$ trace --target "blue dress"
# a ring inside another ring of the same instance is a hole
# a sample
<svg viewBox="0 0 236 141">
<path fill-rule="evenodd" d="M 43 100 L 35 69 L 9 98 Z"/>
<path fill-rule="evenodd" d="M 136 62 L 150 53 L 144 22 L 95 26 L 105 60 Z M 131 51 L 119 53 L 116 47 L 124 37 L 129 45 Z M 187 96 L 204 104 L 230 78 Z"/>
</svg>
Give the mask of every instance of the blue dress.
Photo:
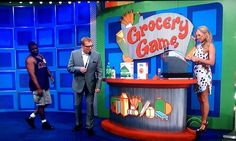
<svg viewBox="0 0 236 141">
<path fill-rule="evenodd" d="M 200 93 L 206 90 L 207 86 L 209 86 L 209 94 L 211 94 L 212 82 L 212 74 L 210 65 L 202 64 L 201 63 L 199 64 L 195 63 L 193 71 L 194 71 L 194 78 L 197 79 L 197 84 L 194 85 L 194 89 L 195 93 L 199 94 Z M 200 44 L 195 48 L 197 48 L 195 54 L 194 52 L 194 56 L 203 59 L 209 59 L 209 53 L 207 52 L 204 53 L 203 50 L 203 48 L 201 44 Z"/>
</svg>

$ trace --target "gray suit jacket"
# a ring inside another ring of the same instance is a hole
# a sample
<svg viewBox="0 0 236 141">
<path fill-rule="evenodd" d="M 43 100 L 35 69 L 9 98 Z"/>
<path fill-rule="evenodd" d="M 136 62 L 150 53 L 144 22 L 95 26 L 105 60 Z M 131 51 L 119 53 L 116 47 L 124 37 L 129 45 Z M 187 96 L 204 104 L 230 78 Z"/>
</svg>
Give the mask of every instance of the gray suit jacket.
<svg viewBox="0 0 236 141">
<path fill-rule="evenodd" d="M 95 89 L 96 88 L 97 88 L 101 89 L 102 77 L 102 68 L 101 57 L 99 53 L 93 50 L 91 52 L 89 61 L 87 69 L 87 72 L 83 74 L 83 73 L 80 72 L 79 68 L 84 66 L 84 64 L 82 54 L 82 49 L 80 49 L 72 51 L 70 57 L 67 68 L 68 72 L 75 74 L 73 76 L 73 78 L 72 87 L 74 91 L 78 93 L 82 92 L 83 89 L 85 84 L 86 84 L 88 89 L 90 93 L 94 93 Z"/>
</svg>

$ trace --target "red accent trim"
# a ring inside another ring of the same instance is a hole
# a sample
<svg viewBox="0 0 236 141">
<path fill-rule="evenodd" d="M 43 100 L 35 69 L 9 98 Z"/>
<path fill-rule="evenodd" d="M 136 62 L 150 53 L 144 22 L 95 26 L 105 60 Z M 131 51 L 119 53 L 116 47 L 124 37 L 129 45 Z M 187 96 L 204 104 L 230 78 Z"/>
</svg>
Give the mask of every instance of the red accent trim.
<svg viewBox="0 0 236 141">
<path fill-rule="evenodd" d="M 109 8 L 116 7 L 129 4 L 132 3 L 134 3 L 134 1 L 105 1 L 105 8 Z"/>
<path fill-rule="evenodd" d="M 187 88 L 192 84 L 198 83 L 196 79 L 163 79 L 153 80 L 147 79 L 149 80 L 133 79 L 110 79 L 104 78 L 106 79 L 102 79 L 110 85 L 112 86 L 125 87 L 129 87 L 146 88 Z"/>
<path fill-rule="evenodd" d="M 194 140 L 196 137 L 196 133 L 195 131 L 188 128 L 187 128 L 181 132 L 172 132 L 152 131 L 136 129 L 128 128 L 121 125 L 113 122 L 108 119 L 106 119 L 101 122 L 101 124 L 102 128 L 106 131 L 116 135 L 132 139 L 139 140 L 156 141 L 156 140 L 160 141 L 164 140 L 165 141 L 183 141 Z"/>
<path fill-rule="evenodd" d="M 119 6 L 117 2 L 113 1 L 110 2 L 109 0 L 109 2 L 105 2 L 105 8 L 109 8 Z"/>
</svg>

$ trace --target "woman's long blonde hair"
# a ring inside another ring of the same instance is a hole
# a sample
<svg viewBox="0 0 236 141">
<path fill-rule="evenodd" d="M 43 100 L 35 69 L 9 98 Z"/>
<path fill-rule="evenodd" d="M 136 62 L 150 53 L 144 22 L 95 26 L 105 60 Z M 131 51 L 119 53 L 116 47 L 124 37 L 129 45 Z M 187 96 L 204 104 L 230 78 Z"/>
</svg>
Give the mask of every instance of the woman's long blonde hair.
<svg viewBox="0 0 236 141">
<path fill-rule="evenodd" d="M 203 33 L 205 37 L 205 40 L 202 44 L 204 54 L 205 53 L 209 51 L 209 47 L 212 42 L 213 42 L 212 39 L 212 34 L 211 34 L 206 26 L 202 26 L 198 27 L 197 31 L 198 30 L 202 33 Z"/>
</svg>

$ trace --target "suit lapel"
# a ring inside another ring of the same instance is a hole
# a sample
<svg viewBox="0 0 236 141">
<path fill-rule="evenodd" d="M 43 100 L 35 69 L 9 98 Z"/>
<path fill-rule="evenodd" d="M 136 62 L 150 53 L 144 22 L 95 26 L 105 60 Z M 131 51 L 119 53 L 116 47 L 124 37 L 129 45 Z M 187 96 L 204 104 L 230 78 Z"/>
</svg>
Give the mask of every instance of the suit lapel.
<svg viewBox="0 0 236 141">
<path fill-rule="evenodd" d="M 88 68 L 90 63 L 91 64 L 93 62 L 94 54 L 95 53 L 91 52 L 89 61 Z"/>
<path fill-rule="evenodd" d="M 78 59 L 79 65 L 84 66 L 83 58 L 82 54 L 82 50 L 80 49 L 78 53 Z"/>
</svg>

